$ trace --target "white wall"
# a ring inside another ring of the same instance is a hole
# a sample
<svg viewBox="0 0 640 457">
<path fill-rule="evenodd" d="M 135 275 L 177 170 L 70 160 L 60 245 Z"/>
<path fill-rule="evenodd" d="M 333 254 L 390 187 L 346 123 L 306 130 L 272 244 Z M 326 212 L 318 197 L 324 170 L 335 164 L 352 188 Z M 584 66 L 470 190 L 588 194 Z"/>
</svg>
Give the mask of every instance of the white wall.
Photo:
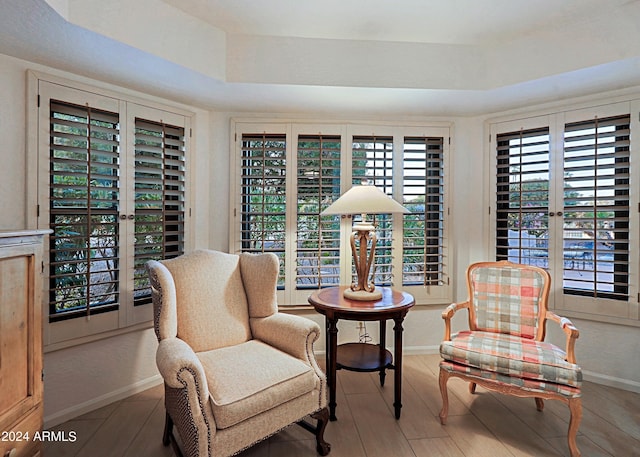
<svg viewBox="0 0 640 457">
<path fill-rule="evenodd" d="M 45 427 L 50 427 L 146 389 L 162 382 L 155 363 L 155 353 L 157 346 L 157 340 L 152 329 L 146 329 L 104 339 L 44 354 L 45 382 L 44 407 Z"/>
<path fill-rule="evenodd" d="M 25 213 L 26 159 L 25 148 L 26 132 L 25 128 L 26 120 L 26 84 L 26 63 L 0 55 L 0 120 L 0 160 L 2 164 L 0 184 L 0 230 L 19 229 L 26 228 Z"/>
<path fill-rule="evenodd" d="M 572 323 L 578 328 L 580 335 L 576 343 L 576 358 L 583 371 L 584 378 L 590 381 L 640 393 L 640 329 L 636 327 L 611 324 L 575 318 L 571 318 Z M 550 323 L 548 327 L 548 340 L 564 347 L 564 335 L 557 325 Z"/>
<path fill-rule="evenodd" d="M 229 215 L 231 198 L 229 193 L 230 183 L 230 157 L 229 153 L 230 143 L 230 122 L 227 114 L 217 113 L 212 113 L 210 126 L 211 146 L 211 165 L 210 170 L 211 192 L 211 211 L 212 217 L 210 221 L 211 227 L 209 234 L 209 248 L 228 252 L 229 238 Z"/>
</svg>

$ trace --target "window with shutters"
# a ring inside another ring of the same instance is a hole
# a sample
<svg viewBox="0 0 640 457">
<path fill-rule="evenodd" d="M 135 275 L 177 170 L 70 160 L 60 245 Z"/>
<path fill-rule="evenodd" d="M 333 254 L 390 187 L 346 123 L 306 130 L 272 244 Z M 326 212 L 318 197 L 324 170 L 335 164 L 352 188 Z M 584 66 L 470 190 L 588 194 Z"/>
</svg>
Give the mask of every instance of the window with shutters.
<svg viewBox="0 0 640 457">
<path fill-rule="evenodd" d="M 49 258 L 49 288 L 50 320 L 57 320 L 117 309 L 119 301 L 120 252 L 119 215 L 120 186 L 119 169 L 120 165 L 119 114 L 52 100 L 50 104 L 50 151 L 49 226 L 53 231 L 50 241 Z"/>
<path fill-rule="evenodd" d="M 564 203 L 563 232 L 563 289 L 565 293 L 624 300 L 629 298 L 629 115 L 567 123 L 564 130 L 564 152 L 563 189 Z"/>
<path fill-rule="evenodd" d="M 394 145 L 392 136 L 354 136 L 352 150 L 352 185 L 371 184 L 379 188 L 389 196 L 393 198 L 393 153 Z M 376 228 L 377 240 L 375 252 L 375 270 L 372 275 L 374 284 L 382 286 L 390 286 L 393 281 L 392 246 L 393 230 L 393 214 L 376 214 L 370 216 L 373 220 L 373 224 Z M 354 220 L 359 222 L 361 215 L 354 215 Z M 354 269 L 352 273 L 355 282 L 357 282 Z M 402 184 L 398 181 L 397 186 Z M 402 217 L 398 215 L 394 217 Z"/>
<path fill-rule="evenodd" d="M 142 106 L 129 102 L 39 81 L 40 125 L 48 125 L 46 133 L 40 132 L 38 163 L 40 188 L 38 226 L 53 230 L 48 242 L 48 261 L 46 267 L 48 282 L 49 325 L 45 332 L 45 344 L 55 344 L 151 320 L 151 293 L 145 266 L 146 261 L 175 257 L 185 251 L 186 153 L 185 116 Z"/>
<path fill-rule="evenodd" d="M 403 169 L 403 204 L 411 213 L 403 215 L 403 262 L 402 281 L 403 285 L 443 286 L 447 280 L 446 274 L 445 237 L 445 201 L 444 146 L 442 137 L 404 137 Z"/>
<path fill-rule="evenodd" d="M 602 115 L 596 110 L 587 110 L 557 114 L 529 121 L 548 125 L 512 130 L 495 125 L 491 128 L 495 135 L 495 214 L 494 218 L 496 259 L 540 266 L 550 271 L 553 283 L 561 286 L 554 289 L 552 300 L 556 307 L 564 310 L 615 317 L 628 317 L 630 312 L 631 289 L 637 287 L 630 273 L 637 265 L 637 259 L 631 259 L 631 226 L 630 199 L 633 177 L 630 166 L 630 135 L 631 123 L 629 114 Z M 628 109 L 628 105 L 608 107 L 605 113 Z"/>
<path fill-rule="evenodd" d="M 296 288 L 316 288 L 324 286 L 337 286 L 340 282 L 340 219 L 336 216 L 322 216 L 321 212 L 340 196 L 341 182 L 340 178 L 341 162 L 341 137 L 333 135 L 299 135 L 297 146 L 297 171 L 296 264 Z"/>
<path fill-rule="evenodd" d="M 240 217 L 241 232 L 240 241 L 242 252 L 257 253 L 270 252 L 279 256 L 280 264 L 279 287 L 283 287 L 285 277 L 284 273 L 287 261 L 286 255 L 286 197 L 287 165 L 286 136 L 278 134 L 248 134 L 242 136 L 241 169 L 241 179 L 242 185 Z"/>
<path fill-rule="evenodd" d="M 310 289 L 350 284 L 355 278 L 349 239 L 352 224 L 362 215 L 324 216 L 321 212 L 353 185 L 365 183 L 376 185 L 392 198 L 402 202 L 412 211 L 410 215 L 371 214 L 376 228 L 377 240 L 373 280 L 378 286 L 411 287 L 419 303 L 440 303 L 450 296 L 446 227 L 446 155 L 445 141 L 449 128 L 432 129 L 440 135 L 407 135 L 402 133 L 411 130 L 404 127 L 388 128 L 380 135 L 359 133 L 371 129 L 359 126 L 337 125 L 307 126 L 303 124 L 273 123 L 258 124 L 238 121 L 234 124 L 237 142 L 232 151 L 237 200 L 230 232 L 232 252 L 274 252 L 280 257 L 279 304 L 304 305 Z"/>
<path fill-rule="evenodd" d="M 496 259 L 538 266 L 548 269 L 549 233 L 549 168 L 550 164 L 549 151 L 549 128 L 540 128 L 499 134 L 497 138 L 496 201 Z"/>
<path fill-rule="evenodd" d="M 145 268 L 146 261 L 172 258 L 184 253 L 185 185 L 185 136 L 184 127 L 173 126 L 162 122 L 155 122 L 135 117 L 134 230 L 134 306 L 151 303 L 151 293 L 148 275 Z"/>
</svg>

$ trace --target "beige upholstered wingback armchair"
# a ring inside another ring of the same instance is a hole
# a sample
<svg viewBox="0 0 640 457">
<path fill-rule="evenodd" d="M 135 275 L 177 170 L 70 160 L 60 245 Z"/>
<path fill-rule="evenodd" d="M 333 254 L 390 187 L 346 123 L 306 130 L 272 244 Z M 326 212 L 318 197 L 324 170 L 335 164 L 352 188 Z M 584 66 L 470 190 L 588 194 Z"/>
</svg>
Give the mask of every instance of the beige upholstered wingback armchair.
<svg viewBox="0 0 640 457">
<path fill-rule="evenodd" d="M 165 385 L 166 422 L 163 440 L 165 445 L 172 444 L 177 455 L 182 453 L 173 431 L 174 424 L 178 431 L 184 454 L 189 457 L 206 457 L 234 455 L 294 423 L 298 423 L 315 434 L 317 451 L 322 455 L 329 454 L 330 446 L 323 437 L 328 418 L 326 403 L 326 378 L 314 359 L 313 344 L 320 335 L 320 327 L 310 319 L 277 312 L 276 287 L 279 266 L 277 257 L 272 254 L 245 254 L 237 255 L 201 250 L 169 260 L 148 262 L 147 266 L 152 285 L 155 331 L 159 341 L 156 360 Z M 317 420 L 317 425 L 313 426 L 305 420 L 308 415 Z"/>
</svg>

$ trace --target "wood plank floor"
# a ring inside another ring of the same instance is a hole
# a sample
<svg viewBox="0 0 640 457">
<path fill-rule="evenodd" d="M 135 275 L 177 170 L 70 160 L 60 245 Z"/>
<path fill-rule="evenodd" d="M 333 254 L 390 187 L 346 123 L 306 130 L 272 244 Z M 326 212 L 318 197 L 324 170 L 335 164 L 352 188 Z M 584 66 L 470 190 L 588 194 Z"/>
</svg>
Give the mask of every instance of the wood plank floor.
<svg viewBox="0 0 640 457">
<path fill-rule="evenodd" d="M 437 380 L 438 355 L 412 355 L 404 357 L 402 415 L 400 421 L 393 418 L 393 376 L 388 376 L 385 388 L 380 388 L 377 373 L 338 372 L 337 420 L 327 426 L 325 439 L 332 444 L 331 457 L 521 457 L 568 456 L 566 433 L 569 415 L 567 406 L 557 401 L 546 401 L 544 412 L 537 412 L 533 399 L 522 399 L 491 393 L 479 387 L 475 395 L 469 394 L 466 383 L 458 379 L 449 380 L 450 415 L 447 426 L 440 425 L 438 417 L 441 401 Z M 76 442 L 49 442 L 45 447 L 44 457 L 154 457 L 173 456 L 172 452 L 161 444 L 164 417 L 163 388 L 158 386 L 55 427 L 56 431 L 75 432 Z M 583 457 L 621 457 L 640 456 L 640 394 L 585 382 L 583 386 L 583 417 L 577 441 Z M 300 427 L 292 426 L 266 441 L 242 453 L 240 457 L 300 457 L 316 455 L 313 436 Z"/>
</svg>

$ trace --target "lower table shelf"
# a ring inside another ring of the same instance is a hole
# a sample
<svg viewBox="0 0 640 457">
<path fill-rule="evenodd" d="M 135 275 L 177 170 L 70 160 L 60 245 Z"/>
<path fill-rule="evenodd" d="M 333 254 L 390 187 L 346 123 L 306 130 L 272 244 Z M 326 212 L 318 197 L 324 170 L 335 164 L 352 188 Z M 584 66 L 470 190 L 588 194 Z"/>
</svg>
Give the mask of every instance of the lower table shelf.
<svg viewBox="0 0 640 457">
<path fill-rule="evenodd" d="M 391 352 L 386 349 L 383 350 L 382 355 L 379 345 L 367 343 L 348 343 L 339 345 L 338 344 L 336 361 L 337 365 L 337 369 L 343 369 L 362 372 L 379 371 L 382 369 L 393 368 L 393 358 Z"/>
</svg>

